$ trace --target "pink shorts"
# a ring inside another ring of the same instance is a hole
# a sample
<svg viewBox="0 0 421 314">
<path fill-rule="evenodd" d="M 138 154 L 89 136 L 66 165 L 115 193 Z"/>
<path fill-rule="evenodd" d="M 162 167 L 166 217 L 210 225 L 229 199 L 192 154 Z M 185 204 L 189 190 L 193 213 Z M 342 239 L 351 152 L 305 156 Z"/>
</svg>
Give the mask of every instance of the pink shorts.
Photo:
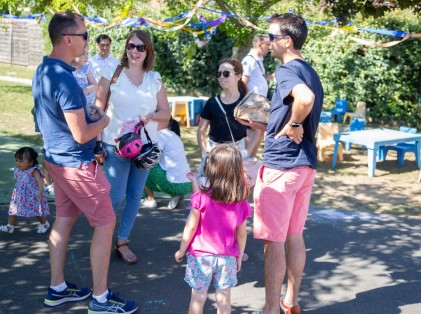
<svg viewBox="0 0 421 314">
<path fill-rule="evenodd" d="M 106 226 L 110 223 L 115 222 L 116 218 L 109 195 L 110 185 L 108 181 L 95 160 L 87 165 L 83 164 L 78 168 L 66 167 L 53 164 L 46 161 L 47 168 L 54 182 L 54 188 L 56 208 L 56 217 L 75 217 L 84 212 L 91 226 L 96 227 Z"/>
<path fill-rule="evenodd" d="M 255 238 L 276 242 L 285 242 L 287 235 L 298 234 L 302 234 L 307 216 L 310 200 L 312 188 L 315 180 L 316 170 L 309 167 L 298 167 L 287 170 L 278 170 L 269 168 L 262 166 L 259 171 L 254 193 L 254 203 L 255 203 L 253 232 Z"/>
</svg>

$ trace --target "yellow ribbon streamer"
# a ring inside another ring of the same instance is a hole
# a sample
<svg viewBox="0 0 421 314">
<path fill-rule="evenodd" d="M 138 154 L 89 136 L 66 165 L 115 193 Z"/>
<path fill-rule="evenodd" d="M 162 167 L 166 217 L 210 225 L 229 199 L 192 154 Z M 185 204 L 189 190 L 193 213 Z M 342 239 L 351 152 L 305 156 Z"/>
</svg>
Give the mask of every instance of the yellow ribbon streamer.
<svg viewBox="0 0 421 314">
<path fill-rule="evenodd" d="M 410 38 L 411 38 L 411 34 L 407 34 L 402 40 L 388 42 L 386 43 L 380 43 L 372 42 L 368 40 L 363 39 L 354 37 L 350 37 L 350 38 L 358 43 L 369 46 L 374 47 L 382 48 L 386 48 L 394 46 L 403 42 Z M 417 35 L 421 35 L 419 34 L 414 34 Z"/>
</svg>

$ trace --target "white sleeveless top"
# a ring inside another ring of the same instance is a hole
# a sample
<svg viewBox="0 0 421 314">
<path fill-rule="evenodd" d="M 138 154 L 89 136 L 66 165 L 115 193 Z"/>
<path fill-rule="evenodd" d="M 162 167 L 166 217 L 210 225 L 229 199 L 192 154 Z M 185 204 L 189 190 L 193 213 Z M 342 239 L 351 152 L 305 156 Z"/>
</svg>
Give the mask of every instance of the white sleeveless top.
<svg viewBox="0 0 421 314">
<path fill-rule="evenodd" d="M 161 88 L 161 77 L 159 73 L 151 71 L 146 73 L 143 82 L 140 86 L 135 86 L 128 78 L 123 68 L 123 70 L 115 83 L 111 85 L 111 92 L 107 114 L 110 118 L 110 124 L 103 130 L 102 137 L 103 142 L 111 145 L 115 145 L 115 139 L 124 122 L 131 120 L 135 120 L 140 114 L 144 119 L 147 115 L 155 112 L 157 108 L 157 94 Z M 151 120 L 145 127 L 148 132 L 151 139 L 155 143 L 158 139 L 158 123 Z M 147 143 L 145 132 L 141 131 L 142 142 Z M 113 73 L 106 73 L 105 78 L 111 81 Z"/>
</svg>

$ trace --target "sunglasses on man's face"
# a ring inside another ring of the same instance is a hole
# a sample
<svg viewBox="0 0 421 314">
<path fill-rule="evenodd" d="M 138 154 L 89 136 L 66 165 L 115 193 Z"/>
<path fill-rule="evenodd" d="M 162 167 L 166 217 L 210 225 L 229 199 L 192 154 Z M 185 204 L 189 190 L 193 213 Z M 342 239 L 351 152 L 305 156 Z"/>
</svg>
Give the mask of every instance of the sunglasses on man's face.
<svg viewBox="0 0 421 314">
<path fill-rule="evenodd" d="M 273 42 L 276 38 L 283 37 L 287 37 L 290 35 L 284 34 L 273 34 L 269 33 L 268 36 L 270 42 Z"/>
<path fill-rule="evenodd" d="M 130 43 L 126 45 L 126 49 L 130 51 L 131 51 L 136 48 L 138 52 L 142 52 L 146 51 L 146 46 L 142 44 L 136 45 L 132 43 Z"/>
<path fill-rule="evenodd" d="M 216 72 L 217 79 L 218 77 L 219 79 L 222 75 L 224 78 L 228 78 L 230 76 L 231 72 L 227 70 L 223 71 L 220 71 Z"/>
<path fill-rule="evenodd" d="M 87 41 L 89 37 L 89 36 L 88 32 L 87 32 L 80 34 L 76 34 L 72 33 L 60 34 L 63 36 L 78 36 L 83 37 L 84 40 Z"/>
</svg>

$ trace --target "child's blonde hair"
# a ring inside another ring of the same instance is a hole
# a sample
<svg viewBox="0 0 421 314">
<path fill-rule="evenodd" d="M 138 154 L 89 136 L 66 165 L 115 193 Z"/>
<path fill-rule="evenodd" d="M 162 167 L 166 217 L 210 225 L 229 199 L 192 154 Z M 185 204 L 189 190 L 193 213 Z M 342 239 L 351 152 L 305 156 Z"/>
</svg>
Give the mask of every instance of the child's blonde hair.
<svg viewBox="0 0 421 314">
<path fill-rule="evenodd" d="M 236 202 L 240 202 L 248 198 L 250 191 L 250 186 L 246 180 L 241 153 L 234 144 L 220 144 L 212 149 L 207 158 L 206 164 L 204 168 L 204 173 L 207 180 L 206 186 L 200 188 L 204 192 L 210 192 L 210 197 L 215 201 L 227 204 Z"/>
</svg>

